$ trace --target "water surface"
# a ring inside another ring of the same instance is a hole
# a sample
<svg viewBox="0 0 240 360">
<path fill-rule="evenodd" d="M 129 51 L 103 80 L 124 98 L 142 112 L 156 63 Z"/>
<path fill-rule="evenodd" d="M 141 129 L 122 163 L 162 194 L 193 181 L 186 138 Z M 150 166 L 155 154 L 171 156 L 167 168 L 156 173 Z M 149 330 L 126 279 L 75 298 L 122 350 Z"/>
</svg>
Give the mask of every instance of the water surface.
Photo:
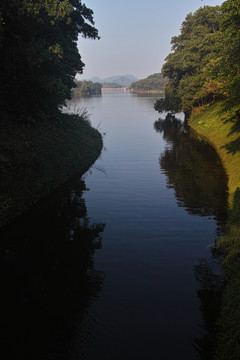
<svg viewBox="0 0 240 360">
<path fill-rule="evenodd" d="M 6 280 L 2 290 L 7 293 L 11 287 L 11 296 L 5 296 L 5 308 L 10 315 L 10 323 L 4 309 L 5 343 L 9 346 L 17 342 L 27 359 L 68 359 L 110 360 L 135 359 L 189 359 L 208 358 L 202 349 L 205 345 L 206 321 L 200 308 L 199 283 L 196 279 L 196 269 L 205 271 L 212 258 L 212 246 L 225 220 L 227 199 L 226 177 L 216 153 L 207 143 L 201 140 L 184 125 L 182 116 L 172 117 L 159 116 L 153 109 L 154 97 L 133 95 L 127 92 L 109 91 L 98 97 L 73 99 L 68 105 L 75 110 L 86 107 L 91 115 L 91 123 L 104 134 L 104 149 L 99 159 L 83 179 L 75 178 L 48 198 L 41 202 L 31 213 L 16 221 L 14 227 L 5 228 L 1 236 L 4 240 L 1 251 L 2 274 Z M 21 316 L 25 318 L 24 334 L 20 330 Z M 13 325 L 17 329 L 10 335 Z M 16 310 L 11 312 L 8 306 Z M 9 306 L 9 298 L 13 299 Z"/>
</svg>

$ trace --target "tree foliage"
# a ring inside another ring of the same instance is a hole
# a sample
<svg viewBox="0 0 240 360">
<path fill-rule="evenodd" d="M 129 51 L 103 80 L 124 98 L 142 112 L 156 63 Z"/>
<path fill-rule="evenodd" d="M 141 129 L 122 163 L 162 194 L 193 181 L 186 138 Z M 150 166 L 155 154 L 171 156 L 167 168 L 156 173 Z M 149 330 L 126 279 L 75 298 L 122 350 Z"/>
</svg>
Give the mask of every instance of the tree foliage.
<svg viewBox="0 0 240 360">
<path fill-rule="evenodd" d="M 168 79 L 165 88 L 166 97 L 165 100 L 161 100 L 155 104 L 156 110 L 161 111 L 165 110 L 177 112 L 182 110 L 188 113 L 195 106 L 200 106 L 213 101 L 215 97 L 221 93 L 222 87 L 218 82 L 212 83 L 209 87 L 209 72 L 207 69 L 210 63 L 216 59 L 219 55 L 221 47 L 218 36 L 221 18 L 220 6 L 213 7 L 205 6 L 196 11 L 194 14 L 191 13 L 187 15 L 185 20 L 182 24 L 180 35 L 173 37 L 171 41 L 172 47 L 172 51 L 167 57 L 162 69 L 162 75 Z"/>
<path fill-rule="evenodd" d="M 92 10 L 88 8 L 79 0 L 2 0 L 0 6 L 0 47 L 1 51 L 0 66 L 0 77 L 2 86 L 4 90 L 0 100 L 1 109 L 8 113 L 14 114 L 18 117 L 25 116 L 35 118 L 55 112 L 71 95 L 71 90 L 74 86 L 74 80 L 76 73 L 82 73 L 84 65 L 79 54 L 77 46 L 78 35 L 94 39 L 98 38 L 98 32 L 94 26 Z"/>
<path fill-rule="evenodd" d="M 223 109 L 225 113 L 225 118 L 237 123 L 237 126 L 240 121 L 240 103 L 239 99 L 240 87 L 240 0 L 227 0 L 220 6 L 213 7 L 207 6 L 199 9 L 193 14 L 188 14 L 182 25 L 180 35 L 176 36 L 172 38 L 172 51 L 167 57 L 162 69 L 162 75 L 168 79 L 165 88 L 165 98 L 156 102 L 155 109 L 159 111 L 170 111 L 175 112 L 180 111 L 191 112 L 194 107 L 199 107 L 203 109 L 210 104 L 219 99 L 225 99 Z"/>
<path fill-rule="evenodd" d="M 132 83 L 129 87 L 132 92 L 139 92 L 156 91 L 160 92 L 163 91 L 165 81 L 161 73 L 156 73 L 151 75 L 146 78 Z"/>
<path fill-rule="evenodd" d="M 221 29 L 222 37 L 222 55 L 215 73 L 216 78 L 225 83 L 225 89 L 227 96 L 225 103 L 225 109 L 227 112 L 227 117 L 234 121 L 240 121 L 240 102 L 239 98 L 240 90 L 240 0 L 227 0 L 222 5 L 222 11 L 223 19 Z"/>
<path fill-rule="evenodd" d="M 102 84 L 98 83 L 95 83 L 91 81 L 75 81 L 77 87 L 74 90 L 75 93 L 81 96 L 86 96 L 97 95 L 101 94 Z"/>
</svg>

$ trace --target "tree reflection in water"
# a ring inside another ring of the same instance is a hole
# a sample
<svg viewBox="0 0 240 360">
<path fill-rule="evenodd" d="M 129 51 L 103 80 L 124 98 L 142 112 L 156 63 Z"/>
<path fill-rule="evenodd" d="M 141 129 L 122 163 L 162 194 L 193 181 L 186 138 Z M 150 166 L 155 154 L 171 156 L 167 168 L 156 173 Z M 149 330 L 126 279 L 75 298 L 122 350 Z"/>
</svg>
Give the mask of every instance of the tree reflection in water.
<svg viewBox="0 0 240 360">
<path fill-rule="evenodd" d="M 174 189 L 178 206 L 185 207 L 189 214 L 204 216 L 213 216 L 217 221 L 220 227 L 225 220 L 227 213 L 227 177 L 221 164 L 220 160 L 215 151 L 206 141 L 202 140 L 191 130 L 187 124 L 175 118 L 175 116 L 168 114 L 164 120 L 160 119 L 154 123 L 155 130 L 163 133 L 163 137 L 167 141 L 168 145 L 159 160 L 161 167 L 167 176 L 167 186 Z"/>
<path fill-rule="evenodd" d="M 167 146 L 164 152 L 160 157 L 159 161 L 162 168 L 167 176 L 167 186 L 174 189 L 178 205 L 185 208 L 189 214 L 203 216 L 212 216 L 216 219 L 218 228 L 217 229 L 218 234 L 222 233 L 222 230 L 227 217 L 227 177 L 219 159 L 214 149 L 205 141 L 197 136 L 189 127 L 186 123 L 179 120 L 173 115 L 168 114 L 165 119 L 160 119 L 154 123 L 155 130 L 162 133 L 164 138 L 167 142 Z M 223 277 L 220 266 L 221 254 L 214 246 L 211 250 L 211 259 L 200 259 L 194 270 L 195 277 L 199 284 L 199 288 L 197 293 L 201 303 L 200 308 L 202 316 L 202 324 L 200 325 L 203 331 L 202 338 L 195 339 L 193 345 L 200 358 L 205 360 L 213 358 L 216 335 L 216 322 L 219 316 L 221 303 L 221 297 L 223 286 Z"/>
<path fill-rule="evenodd" d="M 16 220 L 12 225 L 1 230 L 0 261 L 1 295 L 1 351 L 5 350 L 8 355 L 5 359 L 22 358 L 26 360 L 51 359 L 85 359 L 84 345 L 88 340 L 86 334 L 81 334 L 81 323 L 92 299 L 97 296 L 102 287 L 103 274 L 95 270 L 93 257 L 95 249 L 101 248 L 101 234 L 104 229 L 104 224 L 92 224 L 87 215 L 87 208 L 81 193 L 85 190 L 84 182 L 77 178 L 72 182 L 60 188 L 53 194 L 33 208 L 29 213 Z"/>
<path fill-rule="evenodd" d="M 214 358 L 217 330 L 216 325 L 220 315 L 222 294 L 224 283 L 224 277 L 220 270 L 220 264 L 221 254 L 219 254 L 217 249 L 212 249 L 212 255 L 211 259 L 200 259 L 199 264 L 195 266 L 195 278 L 199 283 L 198 296 L 201 302 L 200 306 L 200 310 L 202 314 L 202 322 L 201 326 L 203 330 L 203 338 L 195 339 L 193 345 L 202 360 L 211 360 Z"/>
</svg>

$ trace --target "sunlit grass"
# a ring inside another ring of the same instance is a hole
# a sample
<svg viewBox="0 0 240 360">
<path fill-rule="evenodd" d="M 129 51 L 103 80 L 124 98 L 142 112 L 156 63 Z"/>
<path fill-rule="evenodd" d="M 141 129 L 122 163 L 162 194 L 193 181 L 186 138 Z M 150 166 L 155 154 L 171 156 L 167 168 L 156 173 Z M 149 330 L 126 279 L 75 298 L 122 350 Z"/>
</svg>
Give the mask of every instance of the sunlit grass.
<svg viewBox="0 0 240 360">
<path fill-rule="evenodd" d="M 208 141 L 212 144 L 218 153 L 222 161 L 224 167 L 228 176 L 229 205 L 231 205 L 233 201 L 233 197 L 236 190 L 240 185 L 240 173 L 239 169 L 240 161 L 240 149 L 235 148 L 231 153 L 225 146 L 230 144 L 238 143 L 236 140 L 239 138 L 240 134 L 239 132 L 232 132 L 233 123 L 224 121 L 223 116 L 221 112 L 221 103 L 219 102 L 209 107 L 206 111 L 199 115 L 195 115 L 193 114 L 189 122 L 189 125 L 202 135 L 206 137 Z"/>
<path fill-rule="evenodd" d="M 229 199 L 229 216 L 223 237 L 218 238 L 218 245 L 224 255 L 222 265 L 225 272 L 225 279 L 226 283 L 222 297 L 222 306 L 220 318 L 217 325 L 217 342 L 214 360 L 231 360 L 240 359 L 240 173 L 239 169 L 240 161 L 240 151 L 239 128 L 231 122 L 224 121 L 223 116 L 224 114 L 220 112 L 222 103 L 216 103 L 210 107 L 200 115 L 193 114 L 189 122 L 190 126 L 203 136 L 214 146 L 220 157 L 227 173 L 228 177 Z"/>
</svg>

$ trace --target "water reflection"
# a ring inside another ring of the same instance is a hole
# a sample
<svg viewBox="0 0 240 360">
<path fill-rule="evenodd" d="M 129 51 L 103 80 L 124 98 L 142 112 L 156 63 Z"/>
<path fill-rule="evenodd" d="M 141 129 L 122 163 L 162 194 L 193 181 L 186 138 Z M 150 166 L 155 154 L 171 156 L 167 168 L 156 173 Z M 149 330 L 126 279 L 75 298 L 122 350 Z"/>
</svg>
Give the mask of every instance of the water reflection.
<svg viewBox="0 0 240 360">
<path fill-rule="evenodd" d="M 16 220 L 14 224 L 1 230 L 0 265 L 1 295 L 1 351 L 5 351 L 10 359 L 20 358 L 29 359 L 85 359 L 85 352 L 84 348 L 88 340 L 86 334 L 82 334 L 80 325 L 93 298 L 97 296 L 102 287 L 103 273 L 95 270 L 93 258 L 95 249 L 101 248 L 101 234 L 104 229 L 104 224 L 92 224 L 88 217 L 86 205 L 82 195 L 85 186 L 84 182 L 77 179 L 58 190 L 31 210 L 29 214 Z"/>
<path fill-rule="evenodd" d="M 220 314 L 222 294 L 224 283 L 224 277 L 221 271 L 220 262 L 221 256 L 217 248 L 212 248 L 212 257 L 209 259 L 200 259 L 198 265 L 196 265 L 194 270 L 196 281 L 198 282 L 199 286 L 197 293 L 200 300 L 200 309 L 202 316 L 202 322 L 200 325 L 203 331 L 202 337 L 195 339 L 193 345 L 196 351 L 199 355 L 199 358 L 203 360 L 210 360 L 214 358 L 216 339 L 216 324 Z"/>
<path fill-rule="evenodd" d="M 214 216 L 218 225 L 218 233 L 221 232 L 227 217 L 227 178 L 219 159 L 214 149 L 207 143 L 201 139 L 189 128 L 187 124 L 168 114 L 165 119 L 160 119 L 154 123 L 155 130 L 163 133 L 163 137 L 167 142 L 167 146 L 164 152 L 159 159 L 160 165 L 167 176 L 168 187 L 174 189 L 178 205 L 184 207 L 191 215 L 208 216 Z M 223 277 L 221 271 L 220 263 L 221 255 L 214 245 L 211 249 L 211 257 L 208 259 L 199 259 L 198 264 L 194 266 L 194 274 L 199 287 L 197 293 L 200 300 L 200 309 L 202 316 L 202 321 L 200 325 L 202 332 L 202 336 L 194 340 L 193 345 L 200 359 L 208 360 L 213 359 L 216 333 L 216 322 L 219 316 L 221 303 L 221 297 L 223 285 Z"/>
<path fill-rule="evenodd" d="M 167 176 L 167 186 L 174 189 L 178 206 L 185 207 L 189 214 L 203 216 L 214 216 L 220 226 L 225 220 L 227 213 L 227 176 L 215 151 L 207 142 L 200 140 L 196 134 L 189 128 L 187 124 L 179 120 L 175 117 L 171 115 L 167 115 L 165 119 L 160 119 L 154 123 L 155 130 L 161 132 L 168 145 L 159 160 L 161 167 Z"/>
</svg>

